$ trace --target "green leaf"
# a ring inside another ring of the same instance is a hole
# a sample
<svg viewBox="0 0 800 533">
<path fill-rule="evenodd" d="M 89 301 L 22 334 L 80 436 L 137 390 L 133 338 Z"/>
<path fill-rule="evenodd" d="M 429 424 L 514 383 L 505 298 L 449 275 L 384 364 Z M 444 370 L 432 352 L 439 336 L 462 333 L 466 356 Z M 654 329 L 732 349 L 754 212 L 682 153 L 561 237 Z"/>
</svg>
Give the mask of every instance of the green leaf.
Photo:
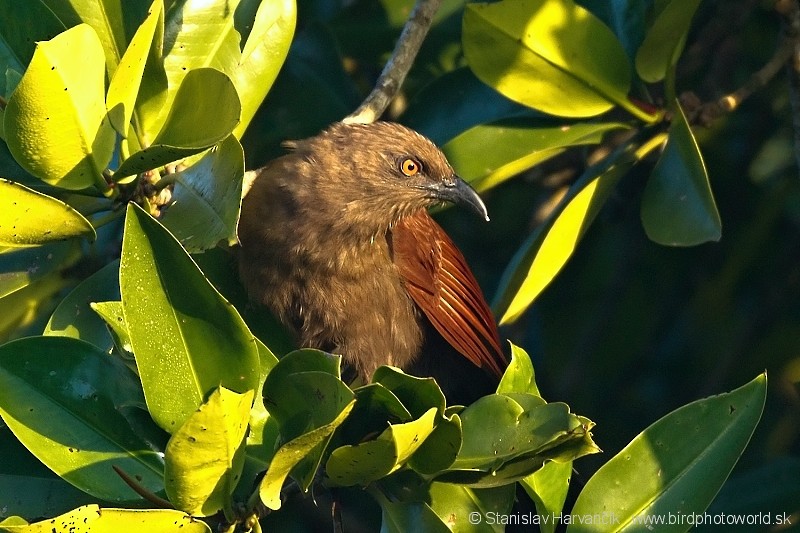
<svg viewBox="0 0 800 533">
<path fill-rule="evenodd" d="M 495 123 L 479 125 L 466 131 L 447 143 L 442 149 L 459 175 L 468 181 L 479 191 L 488 190 L 534 166 L 561 153 L 571 146 L 601 143 L 603 135 L 609 131 L 628 128 L 622 123 L 555 123 L 551 120 L 539 120 L 523 118 L 503 120 Z"/>
<path fill-rule="evenodd" d="M 467 62 L 477 77 L 512 100 L 554 115 L 570 117 L 587 117 L 597 115 L 618 104 L 626 103 L 631 81 L 630 65 L 624 50 L 614 34 L 596 17 L 570 0 L 505 0 L 501 2 L 468 4 L 465 9 L 463 27 L 463 46 Z"/>
<path fill-rule="evenodd" d="M 398 398 L 413 417 L 417 418 L 421 416 L 434 406 L 440 412 L 444 411 L 446 404 L 444 395 L 436 382 L 433 378 L 421 378 L 409 375 L 394 367 L 382 366 L 377 369 L 372 378 L 373 383 L 379 383 L 388 389 Z"/>
<path fill-rule="evenodd" d="M 281 438 L 284 442 L 291 441 L 318 428 L 326 426 L 339 417 L 345 407 L 353 402 L 354 394 L 339 378 L 339 358 L 317 350 L 306 349 L 293 352 L 283 357 L 268 374 L 263 387 L 264 403 L 270 415 L 276 419 L 279 425 Z M 296 462 L 293 476 L 304 490 L 310 485 L 318 468 L 330 439 L 323 439 L 314 450 L 306 452 L 305 456 Z"/>
<path fill-rule="evenodd" d="M 295 0 L 261 0 L 252 27 L 242 50 L 239 62 L 231 76 L 242 103 L 241 121 L 234 131 L 235 137 L 240 138 L 272 86 L 288 54 L 295 28 L 297 12 Z"/>
<path fill-rule="evenodd" d="M 496 314 L 501 315 L 500 325 L 512 323 L 522 314 L 554 278 L 572 255 L 581 239 L 619 180 L 633 165 L 632 161 L 624 160 L 618 163 L 613 162 L 604 168 L 591 168 L 573 186 L 548 218 L 526 241 L 517 252 L 503 274 L 492 307 Z"/>
<path fill-rule="evenodd" d="M 501 533 L 506 530 L 502 518 L 510 518 L 515 493 L 515 487 L 513 483 L 501 487 L 486 489 L 475 489 L 446 483 L 432 482 L 429 489 L 430 507 L 453 532 L 494 532 Z"/>
<path fill-rule="evenodd" d="M 121 301 L 108 301 L 106 302 L 95 302 L 90 304 L 90 308 L 106 323 L 113 342 L 120 354 L 133 361 L 129 332 L 125 320 Z"/>
<path fill-rule="evenodd" d="M 322 445 L 329 440 L 334 431 L 347 417 L 355 404 L 354 399 L 344 406 L 339 414 L 329 423 L 321 426 L 292 440 L 281 446 L 274 456 L 266 473 L 259 486 L 259 495 L 261 500 L 268 508 L 278 510 L 281 505 L 280 493 L 284 482 L 290 471 L 310 454 L 314 453 Z"/>
<path fill-rule="evenodd" d="M 535 382 L 535 372 L 530 358 L 525 350 L 511 343 L 511 361 L 505 371 L 497 388 L 497 394 L 516 393 L 524 393 L 542 397 Z"/>
<path fill-rule="evenodd" d="M 96 237 L 95 231 L 90 222 L 77 211 L 65 203 L 16 183 L 0 178 L 0 246 L 14 247 L 36 245 L 78 237 L 86 237 L 92 242 Z"/>
<path fill-rule="evenodd" d="M 244 441 L 254 395 L 253 390 L 241 395 L 219 386 L 209 398 L 171 437 L 165 452 L 165 486 L 168 498 L 177 508 L 195 516 L 210 516 L 222 509 L 231 510 L 231 497 L 240 477 L 244 461 Z"/>
<path fill-rule="evenodd" d="M 20 249 L 0 254 L 0 300 L 28 286 L 34 282 L 44 278 L 72 264 L 80 258 L 80 248 L 77 241 L 69 241 L 65 242 L 55 242 L 40 246 Z"/>
<path fill-rule="evenodd" d="M 675 246 L 691 246 L 710 241 L 718 241 L 721 236 L 721 222 L 701 153 L 680 105 L 676 103 L 674 116 L 665 148 L 648 181 L 642 198 L 641 213 L 642 221 L 648 237 L 659 244 Z"/>
<path fill-rule="evenodd" d="M 408 464 L 415 471 L 424 475 L 432 475 L 440 473 L 451 466 L 455 460 L 460 450 L 462 442 L 462 427 L 460 418 L 457 414 L 447 415 L 440 413 L 436 421 L 436 425 L 430 436 L 421 444 L 419 448 L 411 457 Z"/>
<path fill-rule="evenodd" d="M 267 411 L 263 401 L 263 397 L 259 393 L 250 412 L 249 424 L 250 428 L 246 441 L 246 451 L 248 458 L 260 464 L 259 471 L 263 471 L 273 456 L 279 437 L 279 427 L 277 422 Z M 260 365 L 260 378 L 257 390 L 262 391 L 266 378 L 279 361 L 269 348 L 256 338 L 258 348 Z"/>
<path fill-rule="evenodd" d="M 171 203 L 160 221 L 177 237 L 187 251 L 192 252 L 200 251 L 216 246 L 221 240 L 231 244 L 236 244 L 236 229 L 241 201 L 242 182 L 244 174 L 244 154 L 241 146 L 234 136 L 228 136 L 225 140 L 202 156 L 202 158 L 186 169 L 169 176 L 175 183 L 172 195 Z"/>
<path fill-rule="evenodd" d="M 144 510 L 128 509 L 101 508 L 94 504 L 81 507 L 62 515 L 26 526 L 8 526 L 0 525 L 0 533 L 62 533 L 84 531 L 95 533 L 117 533 L 123 531 L 145 531 L 153 533 L 165 533 L 173 531 L 181 531 L 181 533 L 211 533 L 211 529 L 205 523 L 179 511 L 148 509 Z"/>
<path fill-rule="evenodd" d="M 767 386 L 766 374 L 762 374 L 749 383 L 731 392 L 690 403 L 665 416 L 646 429 L 597 471 L 582 490 L 572 511 L 574 515 L 591 514 L 601 509 L 618 519 L 613 531 L 639 531 L 653 527 L 648 521 L 670 513 L 685 516 L 704 512 L 726 479 L 748 442 L 760 418 L 765 403 Z M 568 529 L 569 533 L 609 531 L 608 525 L 572 523 Z M 658 531 L 686 531 L 686 524 L 665 524 L 658 524 Z"/>
<path fill-rule="evenodd" d="M 380 501 L 382 510 L 382 522 L 381 533 L 405 533 L 411 531 L 417 531 L 429 533 L 449 533 L 450 529 L 445 524 L 425 502 L 391 502 L 384 499 Z"/>
<path fill-rule="evenodd" d="M 440 145 L 450 141 L 460 134 L 479 125 L 518 116 L 530 116 L 536 113 L 508 99 L 479 80 L 468 67 L 461 67 L 438 77 L 418 92 L 401 116 L 400 121 Z"/>
<path fill-rule="evenodd" d="M 437 412 L 436 408 L 431 408 L 422 417 L 410 422 L 398 424 L 392 424 L 375 439 L 352 446 L 340 447 L 333 451 L 326 464 L 326 474 L 335 485 L 344 486 L 359 484 L 366 485 L 389 474 L 402 466 L 419 448 L 434 430 Z"/>
<path fill-rule="evenodd" d="M 210 68 L 192 70 L 183 78 L 163 127 L 154 140 L 152 145 L 132 155 L 122 163 L 115 173 L 116 179 L 147 171 L 201 152 L 225 139 L 240 121 L 241 105 L 234 86 L 230 78 L 221 72 Z"/>
<path fill-rule="evenodd" d="M 692 20 L 701 0 L 671 0 L 659 14 L 648 31 L 636 55 L 635 62 L 636 71 L 643 80 L 649 83 L 655 83 L 665 78 L 667 72 L 676 65 L 685 44 Z"/>
<path fill-rule="evenodd" d="M 138 206 L 128 204 L 120 270 L 120 284 L 124 316 L 143 385 L 148 407 L 155 421 L 169 432 L 175 431 L 202 402 L 206 395 L 219 385 L 241 393 L 255 388 L 258 383 L 258 354 L 254 338 L 237 312 L 213 287 L 171 234 Z"/>
<path fill-rule="evenodd" d="M 566 499 L 573 466 L 571 461 L 562 463 L 551 461 L 547 463 L 539 470 L 520 480 L 520 484 L 528 495 L 535 503 L 537 514 L 542 517 L 539 526 L 542 533 L 554 533 Z"/>
<path fill-rule="evenodd" d="M 9 149 L 14 157 L 24 169 L 51 185 L 73 190 L 86 188 L 96 183 L 105 183 L 102 174 L 114 151 L 114 132 L 106 117 L 104 94 L 105 60 L 100 42 L 92 27 L 82 24 L 64 32 L 51 40 L 39 43 L 29 66 L 7 105 L 4 121 L 5 133 Z"/>
<path fill-rule="evenodd" d="M 149 10 L 146 18 L 131 40 L 111 80 L 107 97 L 107 107 L 111 124 L 120 135 L 126 138 L 128 131 L 128 126 L 131 120 L 150 51 L 162 14 L 163 0 L 154 0 Z"/>
<path fill-rule="evenodd" d="M 80 339 L 93 344 L 108 353 L 113 346 L 113 341 L 103 320 L 89 307 L 92 302 L 102 301 L 111 299 L 115 300 L 119 299 L 119 261 L 115 260 L 87 278 L 67 295 L 59 304 L 51 316 L 44 330 L 44 335 L 51 336 L 65 336 Z"/>
<path fill-rule="evenodd" d="M 124 411 L 140 401 L 141 393 L 136 377 L 119 361 L 106 355 L 97 348 L 80 340 L 63 337 L 29 337 L 8 343 L 0 347 L 0 415 L 19 440 L 40 460 L 65 480 L 88 493 L 108 501 L 126 502 L 139 501 L 139 497 L 110 469 L 113 464 L 135 478 L 144 487 L 154 492 L 160 490 L 163 482 L 163 462 L 159 455 L 131 426 Z"/>
<path fill-rule="evenodd" d="M 33 56 L 36 42 L 43 41 L 51 39 L 66 29 L 62 23 L 41 0 L 32 0 L 25 2 L 19 2 L 15 0 L 0 0 L 0 10 L 4 15 L 0 20 L 0 95 L 7 96 L 11 94 L 5 82 L 6 71 L 10 69 L 17 72 L 23 72 Z"/>
</svg>

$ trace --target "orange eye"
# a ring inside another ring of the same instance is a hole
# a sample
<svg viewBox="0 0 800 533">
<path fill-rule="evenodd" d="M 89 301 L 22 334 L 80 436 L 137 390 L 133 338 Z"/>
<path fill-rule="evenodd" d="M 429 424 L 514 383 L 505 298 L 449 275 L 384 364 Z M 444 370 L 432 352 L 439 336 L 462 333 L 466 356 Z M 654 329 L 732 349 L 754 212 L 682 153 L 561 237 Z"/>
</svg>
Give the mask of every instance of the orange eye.
<svg viewBox="0 0 800 533">
<path fill-rule="evenodd" d="M 420 168 L 420 164 L 413 159 L 407 158 L 402 161 L 400 165 L 400 169 L 404 175 L 409 177 L 413 176 L 419 172 Z"/>
</svg>

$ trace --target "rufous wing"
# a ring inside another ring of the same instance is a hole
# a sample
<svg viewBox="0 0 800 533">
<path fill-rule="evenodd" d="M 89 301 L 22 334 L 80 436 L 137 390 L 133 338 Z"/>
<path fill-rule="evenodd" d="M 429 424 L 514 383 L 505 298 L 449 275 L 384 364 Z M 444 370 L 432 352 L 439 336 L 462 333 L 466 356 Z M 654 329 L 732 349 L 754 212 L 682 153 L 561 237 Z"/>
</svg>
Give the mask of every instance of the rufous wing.
<svg viewBox="0 0 800 533">
<path fill-rule="evenodd" d="M 463 256 L 451 239 L 425 210 L 399 220 L 391 232 L 393 259 L 405 283 L 409 294 L 438 332 L 459 352 L 474 364 L 500 377 L 507 363 L 501 348 L 495 321 L 478 285 Z"/>
</svg>

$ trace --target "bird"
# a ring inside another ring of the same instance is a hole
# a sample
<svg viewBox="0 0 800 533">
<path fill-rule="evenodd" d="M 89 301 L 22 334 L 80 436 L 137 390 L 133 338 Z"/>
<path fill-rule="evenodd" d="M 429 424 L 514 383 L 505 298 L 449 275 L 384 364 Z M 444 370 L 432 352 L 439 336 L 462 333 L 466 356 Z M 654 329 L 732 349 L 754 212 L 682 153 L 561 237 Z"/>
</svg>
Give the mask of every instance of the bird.
<svg viewBox="0 0 800 533">
<path fill-rule="evenodd" d="M 494 318 L 464 257 L 450 237 L 429 214 L 428 209 L 439 204 L 451 203 L 466 206 L 488 221 L 487 209 L 477 192 L 454 171 L 443 152 L 430 139 L 396 122 L 379 121 L 367 124 L 336 122 L 315 136 L 303 140 L 283 142 L 288 152 L 259 169 L 248 193 L 243 198 L 237 232 L 239 275 L 251 302 L 269 309 L 296 337 L 299 345 L 341 355 L 354 374 L 366 382 L 382 364 L 425 373 L 438 373 L 437 381 L 449 381 L 453 362 L 469 362 L 497 382 L 507 365 Z"/>
</svg>

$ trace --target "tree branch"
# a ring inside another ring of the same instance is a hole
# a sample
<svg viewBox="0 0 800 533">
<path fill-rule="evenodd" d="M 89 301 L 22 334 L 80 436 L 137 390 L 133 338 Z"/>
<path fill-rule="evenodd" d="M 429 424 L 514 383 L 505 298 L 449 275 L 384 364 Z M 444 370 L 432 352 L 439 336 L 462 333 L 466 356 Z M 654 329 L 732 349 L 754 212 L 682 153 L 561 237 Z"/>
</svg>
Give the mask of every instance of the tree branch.
<svg viewBox="0 0 800 533">
<path fill-rule="evenodd" d="M 356 111 L 343 119 L 344 123 L 372 123 L 381 116 L 399 90 L 417 55 L 424 39 L 432 24 L 434 16 L 443 0 L 418 0 L 410 14 L 396 45 L 392 56 L 385 66 L 379 77 L 375 87 Z"/>
</svg>

